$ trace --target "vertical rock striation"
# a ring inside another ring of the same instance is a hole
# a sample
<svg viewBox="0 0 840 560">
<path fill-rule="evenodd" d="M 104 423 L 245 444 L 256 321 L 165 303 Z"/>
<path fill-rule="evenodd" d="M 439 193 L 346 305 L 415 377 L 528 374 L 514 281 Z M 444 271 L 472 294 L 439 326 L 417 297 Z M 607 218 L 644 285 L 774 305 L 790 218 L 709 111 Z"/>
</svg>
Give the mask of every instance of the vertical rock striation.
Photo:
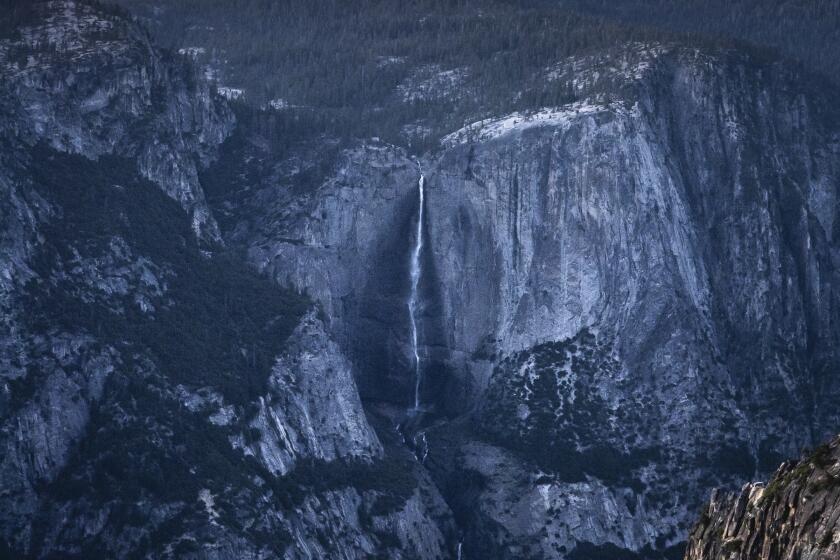
<svg viewBox="0 0 840 560">
<path fill-rule="evenodd" d="M 574 525 L 553 515 L 569 508 L 553 501 L 540 521 L 521 524 L 490 505 L 492 492 L 486 491 L 489 515 L 510 532 L 523 531 L 549 557 L 555 545 L 570 552 L 576 540 L 634 550 L 668 547 L 682 539 L 699 498 L 712 482 L 738 484 L 834 430 L 838 423 L 837 343 L 838 283 L 836 226 L 840 157 L 837 114 L 830 101 L 801 76 L 779 64 L 765 64 L 733 52 L 707 52 L 675 47 L 632 45 L 618 57 L 572 62 L 568 71 L 581 86 L 582 100 L 563 107 L 484 121 L 446 137 L 443 154 L 427 170 L 429 248 L 440 276 L 441 312 L 454 374 L 447 379 L 450 411 L 472 401 L 479 437 L 516 454 L 533 473 L 546 473 L 562 494 L 576 492 L 570 484 L 606 485 L 617 503 L 627 503 L 638 524 L 628 529 L 587 530 L 567 538 Z M 608 528 L 611 514 L 603 502 L 584 500 L 574 507 Z M 487 472 L 491 489 L 505 477 Z"/>
</svg>

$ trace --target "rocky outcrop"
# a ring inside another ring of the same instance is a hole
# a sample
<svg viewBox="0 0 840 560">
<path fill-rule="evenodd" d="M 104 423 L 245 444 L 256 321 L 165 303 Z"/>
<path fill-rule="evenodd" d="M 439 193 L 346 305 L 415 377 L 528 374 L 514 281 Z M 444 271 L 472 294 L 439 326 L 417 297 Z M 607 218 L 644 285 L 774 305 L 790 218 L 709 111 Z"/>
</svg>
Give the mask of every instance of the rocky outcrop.
<svg viewBox="0 0 840 560">
<path fill-rule="evenodd" d="M 269 390 L 267 396 L 259 400 L 259 411 L 250 426 L 260 432 L 260 442 L 250 447 L 270 471 L 283 475 L 293 470 L 297 456 L 329 462 L 343 457 L 371 461 L 383 455 L 383 448 L 361 412 L 362 407 L 352 376 L 351 365 L 325 331 L 322 322 L 311 311 L 301 322 L 286 344 L 286 349 L 277 359 L 269 379 Z"/>
<path fill-rule="evenodd" d="M 4 132 L 28 144 L 43 142 L 58 150 L 97 158 L 105 154 L 121 155 L 133 159 L 142 175 L 156 183 L 189 213 L 196 233 L 218 242 L 218 228 L 208 208 L 198 180 L 198 170 L 210 161 L 218 146 L 230 132 L 234 123 L 232 113 L 213 94 L 211 88 L 183 61 L 153 47 L 146 32 L 122 14 L 110 12 L 84 1 L 39 1 L 29 3 L 19 28 L 11 36 L 0 41 L 0 75 Z"/>
<path fill-rule="evenodd" d="M 744 486 L 740 493 L 714 492 L 700 519 L 691 532 L 685 560 L 743 560 L 765 558 L 784 560 L 803 558 L 826 560 L 840 556 L 840 437 L 817 448 L 810 456 L 798 462 L 786 462 L 777 471 L 768 484 L 751 483 Z"/>
</svg>

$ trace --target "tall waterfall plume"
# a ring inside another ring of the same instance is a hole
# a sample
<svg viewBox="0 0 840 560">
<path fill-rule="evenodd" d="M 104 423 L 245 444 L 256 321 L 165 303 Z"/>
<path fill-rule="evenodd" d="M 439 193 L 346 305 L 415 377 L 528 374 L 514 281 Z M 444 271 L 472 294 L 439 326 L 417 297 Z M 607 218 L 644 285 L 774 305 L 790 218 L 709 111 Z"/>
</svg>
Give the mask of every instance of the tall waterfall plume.
<svg viewBox="0 0 840 560">
<path fill-rule="evenodd" d="M 419 199 L 419 206 L 415 240 L 412 253 L 410 270 L 411 280 L 411 290 L 408 304 L 412 337 L 412 346 L 415 362 L 415 386 L 414 411 L 420 410 L 420 394 L 422 378 L 422 370 L 419 349 L 417 317 L 419 309 L 419 285 L 421 273 L 421 254 L 423 246 L 424 196 L 425 176 L 421 173 L 418 183 Z"/>
</svg>

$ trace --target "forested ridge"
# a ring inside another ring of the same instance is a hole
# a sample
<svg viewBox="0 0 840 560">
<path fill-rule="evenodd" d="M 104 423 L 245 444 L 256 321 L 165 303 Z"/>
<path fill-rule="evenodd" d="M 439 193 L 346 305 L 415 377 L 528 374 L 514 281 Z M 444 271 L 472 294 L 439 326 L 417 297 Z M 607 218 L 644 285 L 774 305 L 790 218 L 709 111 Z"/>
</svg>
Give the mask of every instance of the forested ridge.
<svg viewBox="0 0 840 560">
<path fill-rule="evenodd" d="M 385 0 L 300 2 L 295 0 L 208 0 L 121 0 L 122 4 L 138 13 L 163 44 L 174 49 L 199 48 L 204 52 L 191 51 L 214 72 L 220 84 L 245 89 L 245 99 L 251 106 L 263 106 L 273 100 L 310 124 L 312 129 L 361 136 L 379 136 L 395 141 L 420 142 L 436 134 L 428 125 L 445 130 L 460 126 L 468 116 L 474 118 L 496 112 L 568 102 L 568 86 L 534 80 L 537 72 L 570 55 L 596 51 L 630 41 L 672 39 L 671 33 L 618 24 L 557 7 L 555 2 L 510 0 L 488 2 L 428 0 L 393 2 Z"/>
<path fill-rule="evenodd" d="M 310 130 L 350 136 L 377 136 L 403 144 L 433 144 L 439 133 L 490 115 L 568 103 L 574 97 L 567 82 L 544 80 L 544 69 L 571 56 L 608 51 L 631 42 L 675 42 L 766 50 L 794 60 L 835 80 L 840 77 L 832 62 L 840 56 L 840 2 L 833 0 L 759 0 L 666 2 L 662 0 L 413 0 L 408 2 L 321 0 L 310 2 L 295 0 L 114 0 L 138 14 L 163 45 L 191 54 L 223 86 L 244 90 L 244 100 L 250 107 L 279 106 Z"/>
<path fill-rule="evenodd" d="M 669 0 L 573 0 L 572 5 L 586 13 L 612 21 L 647 25 L 678 32 L 690 32 L 716 38 L 736 38 L 741 41 L 774 49 L 787 58 L 803 62 L 808 68 L 823 73 L 836 83 L 840 81 L 840 69 L 836 62 L 840 57 L 840 0 L 686 0 L 676 2 Z"/>
</svg>

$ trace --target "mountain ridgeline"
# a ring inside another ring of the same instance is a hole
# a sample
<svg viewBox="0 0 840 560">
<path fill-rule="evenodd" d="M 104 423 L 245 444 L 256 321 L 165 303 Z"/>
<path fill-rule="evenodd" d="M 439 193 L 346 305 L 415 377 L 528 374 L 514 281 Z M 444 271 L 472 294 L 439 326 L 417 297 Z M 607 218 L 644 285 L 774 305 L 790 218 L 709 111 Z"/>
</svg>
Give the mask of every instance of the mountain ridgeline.
<svg viewBox="0 0 840 560">
<path fill-rule="evenodd" d="M 375 136 L 422 151 L 435 148 L 438 137 L 466 123 L 497 115 L 573 102 L 577 93 L 570 80 L 544 80 L 546 70 L 566 57 L 608 51 L 628 42 L 689 42 L 699 46 L 734 45 L 765 56 L 777 53 L 837 81 L 840 77 L 832 61 L 838 57 L 840 6 L 819 0 L 738 0 L 734 2 L 623 0 L 604 2 L 585 0 L 414 0 L 407 2 L 364 0 L 360 2 L 273 0 L 117 0 L 140 16 L 161 43 L 193 58 L 222 85 L 255 107 L 274 106 L 307 122 L 310 133 L 325 131 L 342 136 L 361 137 Z"/>
<path fill-rule="evenodd" d="M 837 546 L 837 441 L 817 448 L 840 430 L 840 115 L 831 72 L 816 53 L 831 53 L 838 15 L 832 3 L 739 1 L 716 37 L 708 29 L 722 5 L 697 18 L 693 1 L 663 10 L 661 2 L 482 1 L 342 2 L 139 0 L 120 7 L 88 0 L 8 2 L 0 23 L 0 558 L 183 558 L 200 560 L 348 558 L 644 560 L 831 557 Z M 817 450 L 800 464 L 785 463 L 767 486 L 756 484 L 805 447 Z M 813 34 L 795 44 L 779 36 L 813 24 Z M 778 13 L 797 15 L 783 25 L 767 24 Z"/>
</svg>

